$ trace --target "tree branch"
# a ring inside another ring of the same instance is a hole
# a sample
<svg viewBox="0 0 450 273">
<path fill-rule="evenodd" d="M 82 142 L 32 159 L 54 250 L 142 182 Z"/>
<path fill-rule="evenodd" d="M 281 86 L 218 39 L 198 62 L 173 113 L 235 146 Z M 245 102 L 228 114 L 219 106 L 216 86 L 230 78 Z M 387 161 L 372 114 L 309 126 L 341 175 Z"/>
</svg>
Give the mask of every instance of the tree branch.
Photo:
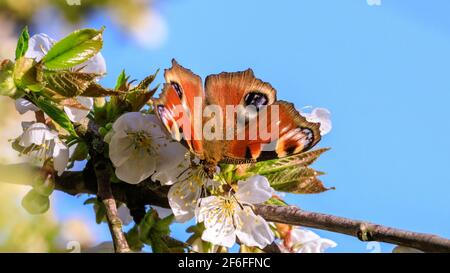
<svg viewBox="0 0 450 273">
<path fill-rule="evenodd" d="M 136 185 L 124 183 L 115 183 L 111 185 L 112 193 L 116 200 L 127 204 L 128 208 L 138 207 L 150 204 L 162 207 L 169 207 L 167 195 L 170 186 L 160 186 L 155 182 L 148 179 Z M 95 173 L 90 163 L 83 171 L 66 171 L 60 176 L 55 176 L 55 189 L 73 196 L 80 194 L 97 194 L 97 183 L 95 177 Z M 40 168 L 31 166 L 25 162 L 20 164 L 0 165 L 0 181 L 5 183 L 29 186 L 33 186 L 33 182 L 32 178 L 39 172 Z"/>
<path fill-rule="evenodd" d="M 286 207 L 262 205 L 254 205 L 255 212 L 264 218 L 269 221 L 307 227 L 320 229 L 353 236 L 363 241 L 376 241 L 389 243 L 413 248 L 428 252 L 450 252 L 450 240 L 431 234 L 419 233 L 407 231 L 356 220 L 325 214 L 305 211 L 295 207 L 290 206 Z M 115 183 L 111 185 L 112 192 L 116 200 L 125 203 L 130 207 L 148 205 L 155 205 L 168 208 L 167 194 L 169 187 L 165 186 L 161 186 L 151 180 L 147 180 L 135 185 L 124 183 Z M 56 189 L 72 195 L 83 193 L 96 194 L 97 184 L 90 179 L 96 175 L 92 167 L 87 166 L 83 172 L 66 172 L 61 176 L 55 178 Z M 32 186 L 32 182 L 28 178 L 39 168 L 31 168 L 25 164 L 17 164 L 4 166 L 0 165 L 0 181 Z M 268 248 L 272 251 L 278 251 L 273 248 Z"/>
<path fill-rule="evenodd" d="M 362 241 L 379 241 L 413 248 L 428 252 L 450 252 L 450 240 L 435 235 L 408 231 L 398 229 L 356 220 L 325 214 L 305 211 L 293 206 L 287 206 L 283 207 L 279 206 L 255 205 L 254 211 L 269 221 L 288 224 L 292 225 L 310 227 L 344 234 L 356 237 Z"/>
</svg>

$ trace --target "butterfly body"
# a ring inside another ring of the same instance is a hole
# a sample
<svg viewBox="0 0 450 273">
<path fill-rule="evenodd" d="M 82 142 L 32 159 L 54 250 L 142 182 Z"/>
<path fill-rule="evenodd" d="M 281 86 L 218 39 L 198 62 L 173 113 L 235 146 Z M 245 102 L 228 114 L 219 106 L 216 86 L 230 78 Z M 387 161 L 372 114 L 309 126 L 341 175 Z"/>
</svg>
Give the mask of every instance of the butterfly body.
<svg viewBox="0 0 450 273">
<path fill-rule="evenodd" d="M 271 85 L 256 78 L 251 69 L 245 71 L 229 73 L 224 72 L 206 77 L 204 87 L 200 77 L 181 66 L 173 59 L 172 68 L 166 70 L 164 75 L 166 80 L 161 96 L 154 103 L 157 114 L 167 130 L 175 140 L 179 141 L 201 160 L 206 173 L 211 177 L 216 172 L 216 166 L 220 163 L 242 164 L 283 157 L 302 152 L 312 148 L 320 139 L 319 123 L 311 123 L 301 116 L 291 103 L 276 100 L 276 90 Z"/>
</svg>

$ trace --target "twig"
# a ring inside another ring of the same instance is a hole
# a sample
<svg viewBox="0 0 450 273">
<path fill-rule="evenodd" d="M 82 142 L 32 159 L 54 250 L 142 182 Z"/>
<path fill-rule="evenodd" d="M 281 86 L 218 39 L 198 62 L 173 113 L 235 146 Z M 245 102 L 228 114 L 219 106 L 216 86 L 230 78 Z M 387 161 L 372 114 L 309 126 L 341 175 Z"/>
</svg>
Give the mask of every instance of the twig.
<svg viewBox="0 0 450 273">
<path fill-rule="evenodd" d="M 125 253 L 131 251 L 129 247 L 125 236 L 122 230 L 122 223 L 118 215 L 116 202 L 112 193 L 109 177 L 106 166 L 103 162 L 99 162 L 94 166 L 98 185 L 98 196 L 102 201 L 105 207 L 106 211 L 106 215 L 108 224 L 113 240 L 115 252 L 120 253 Z"/>
<path fill-rule="evenodd" d="M 113 241 L 115 252 L 122 253 L 131 252 L 131 250 L 126 239 L 125 235 L 122 230 L 122 223 L 118 215 L 116 201 L 111 187 L 110 176 L 110 160 L 104 157 L 105 147 L 106 146 L 102 138 L 98 133 L 98 129 L 95 123 L 89 122 L 87 125 L 87 131 L 84 131 L 82 137 L 89 145 L 89 154 L 91 157 L 90 165 L 92 163 L 97 184 L 97 197 L 101 200 L 105 207 L 107 221 Z M 76 129 L 80 132 L 80 126 Z"/>
<path fill-rule="evenodd" d="M 345 234 L 356 237 L 362 241 L 380 241 L 413 248 L 428 252 L 450 252 L 450 240 L 435 235 L 408 231 L 398 229 L 356 220 L 325 214 L 305 211 L 293 206 L 288 206 L 284 207 L 278 206 L 256 205 L 255 212 L 267 220 L 275 222 L 288 224 L 292 225 L 310 227 Z"/>
</svg>

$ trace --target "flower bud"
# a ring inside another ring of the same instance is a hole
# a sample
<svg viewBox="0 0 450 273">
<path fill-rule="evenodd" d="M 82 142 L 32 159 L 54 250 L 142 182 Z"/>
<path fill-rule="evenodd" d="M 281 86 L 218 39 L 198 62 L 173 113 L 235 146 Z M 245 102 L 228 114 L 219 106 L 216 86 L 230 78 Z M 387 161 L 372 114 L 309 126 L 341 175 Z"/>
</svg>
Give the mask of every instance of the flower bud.
<svg viewBox="0 0 450 273">
<path fill-rule="evenodd" d="M 29 213 L 33 215 L 42 214 L 46 212 L 49 208 L 50 206 L 50 202 L 48 197 L 40 194 L 36 191 L 33 188 L 32 190 L 28 192 L 22 200 L 22 205 Z"/>
<path fill-rule="evenodd" d="M 13 97 L 17 94 L 17 89 L 13 79 L 14 63 L 10 60 L 5 60 L 1 62 L 0 67 L 0 95 Z"/>
<path fill-rule="evenodd" d="M 39 175 L 35 177 L 33 185 L 34 190 L 39 194 L 43 196 L 49 197 L 52 193 L 54 191 L 55 185 L 54 179 L 52 175 L 48 175 L 45 177 Z"/>
</svg>

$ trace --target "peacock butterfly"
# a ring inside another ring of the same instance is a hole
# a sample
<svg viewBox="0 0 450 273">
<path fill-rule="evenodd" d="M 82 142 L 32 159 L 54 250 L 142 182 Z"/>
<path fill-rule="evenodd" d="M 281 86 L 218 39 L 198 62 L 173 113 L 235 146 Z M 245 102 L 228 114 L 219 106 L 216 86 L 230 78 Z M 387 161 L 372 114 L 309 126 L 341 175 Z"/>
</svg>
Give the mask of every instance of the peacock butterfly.
<svg viewBox="0 0 450 273">
<path fill-rule="evenodd" d="M 276 99 L 276 90 L 268 83 L 257 79 L 251 69 L 239 72 L 224 72 L 214 75 L 210 75 L 206 78 L 204 88 L 200 77 L 172 60 L 172 67 L 165 70 L 164 75 L 166 82 L 159 98 L 153 102 L 158 116 L 171 136 L 185 146 L 200 159 L 206 173 L 211 178 L 215 172 L 217 164 L 221 163 L 242 164 L 284 157 L 303 152 L 310 149 L 320 141 L 320 124 L 309 122 L 294 108 L 293 104 Z"/>
</svg>

